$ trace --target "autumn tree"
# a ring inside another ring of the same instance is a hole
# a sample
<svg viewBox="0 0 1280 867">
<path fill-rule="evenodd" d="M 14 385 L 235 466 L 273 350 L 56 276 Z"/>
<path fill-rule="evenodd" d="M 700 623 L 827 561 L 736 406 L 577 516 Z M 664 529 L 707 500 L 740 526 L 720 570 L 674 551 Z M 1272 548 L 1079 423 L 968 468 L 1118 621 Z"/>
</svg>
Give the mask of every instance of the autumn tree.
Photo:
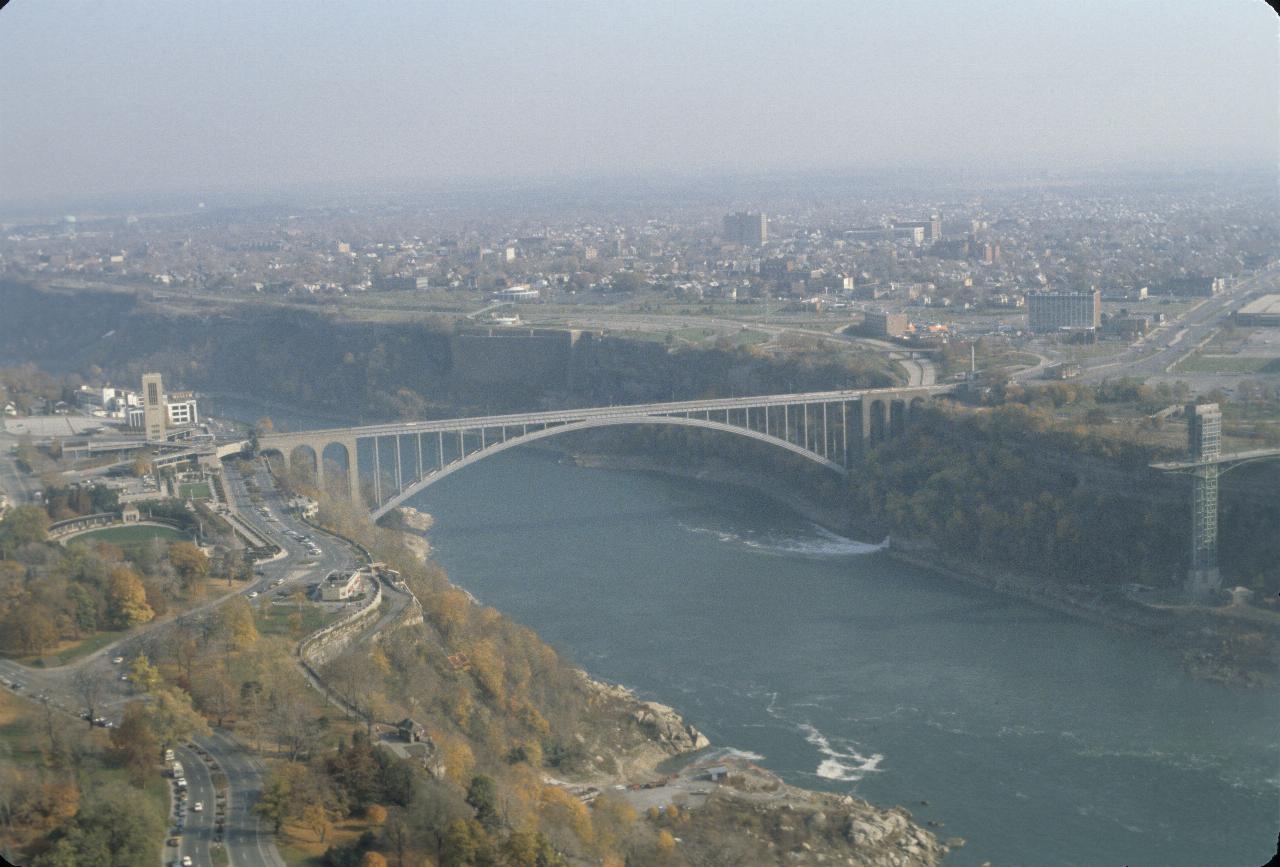
<svg viewBox="0 0 1280 867">
<path fill-rule="evenodd" d="M 192 542 L 180 541 L 170 545 L 168 551 L 168 560 L 186 587 L 208 576 L 210 569 L 210 561 L 203 551 Z"/>
<path fill-rule="evenodd" d="M 258 640 L 259 636 L 254 620 L 252 608 L 248 600 L 241 596 L 237 596 L 220 606 L 216 620 L 215 632 L 219 640 L 226 644 L 228 650 L 243 650 L 251 646 Z"/>
<path fill-rule="evenodd" d="M 130 664 L 129 678 L 136 690 L 146 693 L 152 692 L 160 687 L 164 683 L 159 670 L 146 656 L 138 655 Z"/>
<path fill-rule="evenodd" d="M 139 577 L 133 570 L 123 566 L 117 566 L 111 570 L 108 576 L 107 599 L 109 615 L 114 625 L 119 628 L 127 628 L 150 621 L 154 616 L 154 612 L 146 601 L 146 591 Z"/>
<path fill-rule="evenodd" d="M 233 712 L 236 706 L 237 694 L 235 687 L 221 666 L 207 666 L 199 671 L 194 677 L 191 684 L 193 698 L 197 706 L 203 711 L 216 718 L 218 727 L 222 726 L 225 718 Z"/>
<path fill-rule="evenodd" d="M 209 735 L 209 728 L 204 719 L 192 708 L 190 698 L 187 694 L 175 689 L 163 688 L 155 691 L 149 710 L 149 721 L 162 747 L 166 748 L 187 740 L 194 735 Z"/>
<path fill-rule="evenodd" d="M 150 778 L 160 745 L 150 721 L 146 707 L 142 702 L 134 700 L 126 704 L 120 724 L 110 730 L 110 741 L 120 764 L 127 770 L 134 785 L 141 786 Z"/>
<path fill-rule="evenodd" d="M 45 510 L 38 506 L 20 506 L 7 511 L 0 521 L 0 555 L 7 557 L 23 545 L 46 541 L 49 519 Z"/>
</svg>

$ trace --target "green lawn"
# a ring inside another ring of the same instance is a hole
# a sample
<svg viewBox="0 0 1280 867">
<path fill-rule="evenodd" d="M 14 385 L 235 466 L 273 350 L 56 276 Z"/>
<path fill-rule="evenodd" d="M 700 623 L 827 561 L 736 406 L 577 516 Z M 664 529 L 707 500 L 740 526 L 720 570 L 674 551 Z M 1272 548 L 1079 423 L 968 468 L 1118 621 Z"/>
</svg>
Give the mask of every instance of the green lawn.
<svg viewBox="0 0 1280 867">
<path fill-rule="evenodd" d="M 184 483 L 179 486 L 179 498 L 183 500 L 205 500 L 212 499 L 212 492 L 210 486 L 207 482 L 200 482 L 196 483 Z"/>
<path fill-rule="evenodd" d="M 256 624 L 260 634 L 290 636 L 291 628 L 289 620 L 295 609 L 291 603 L 277 606 L 272 605 L 266 615 L 260 614 L 256 617 Z M 336 618 L 341 612 L 328 614 L 321 608 L 312 604 L 304 603 L 301 635 L 306 635 L 321 628 Z"/>
<path fill-rule="evenodd" d="M 1280 359 L 1257 356 L 1219 356 L 1196 353 L 1178 362 L 1175 370 L 1185 372 L 1216 373 L 1238 373 L 1243 374 L 1280 372 Z"/>
<path fill-rule="evenodd" d="M 53 655 L 52 659 L 56 660 L 55 665 L 62 665 L 89 654 L 117 640 L 126 634 L 127 630 L 107 631 L 97 633 Z M 50 660 L 46 657 L 46 665 Z"/>
</svg>

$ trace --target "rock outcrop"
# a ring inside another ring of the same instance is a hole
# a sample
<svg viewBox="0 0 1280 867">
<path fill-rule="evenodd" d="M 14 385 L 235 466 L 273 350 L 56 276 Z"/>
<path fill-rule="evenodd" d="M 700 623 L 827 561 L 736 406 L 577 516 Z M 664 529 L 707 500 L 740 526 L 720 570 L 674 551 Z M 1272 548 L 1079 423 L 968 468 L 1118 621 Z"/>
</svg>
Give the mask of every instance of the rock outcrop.
<svg viewBox="0 0 1280 867">
<path fill-rule="evenodd" d="M 683 718 L 671 707 L 655 702 L 643 702 L 631 713 L 644 729 L 652 733 L 656 739 L 677 753 L 682 753 L 701 749 L 710 745 L 709 739 L 694 727 L 684 722 Z"/>
<path fill-rule="evenodd" d="M 408 506 L 400 506 L 391 513 L 391 518 L 388 522 L 389 527 L 406 531 L 420 533 L 425 532 L 433 526 L 434 522 L 433 516 Z"/>
</svg>

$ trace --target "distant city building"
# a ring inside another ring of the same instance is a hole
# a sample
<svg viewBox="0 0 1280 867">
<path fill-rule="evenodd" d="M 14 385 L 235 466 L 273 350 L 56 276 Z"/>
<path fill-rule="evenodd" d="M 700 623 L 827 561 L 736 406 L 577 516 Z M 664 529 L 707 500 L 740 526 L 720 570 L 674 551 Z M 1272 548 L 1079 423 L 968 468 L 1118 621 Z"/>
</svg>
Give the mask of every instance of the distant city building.
<svg viewBox="0 0 1280 867">
<path fill-rule="evenodd" d="M 495 291 L 494 297 L 499 300 L 517 302 L 528 302 L 540 300 L 541 294 L 539 289 L 531 287 L 527 284 L 519 284 Z"/>
<path fill-rule="evenodd" d="M 166 396 L 165 403 L 168 424 L 172 426 L 187 426 L 199 424 L 199 419 L 197 402 L 192 392 L 181 392 Z"/>
<path fill-rule="evenodd" d="M 779 281 L 789 280 L 798 267 L 795 259 L 778 257 L 765 260 L 760 267 L 760 276 L 765 279 Z"/>
<path fill-rule="evenodd" d="M 1062 362 L 1047 367 L 1044 372 L 1044 378 L 1054 380 L 1064 380 L 1078 377 L 1081 373 L 1081 365 L 1077 362 Z"/>
<path fill-rule="evenodd" d="M 156 372 L 143 375 L 141 406 L 132 405 L 131 392 L 125 392 L 121 407 L 121 415 L 129 428 L 143 431 L 148 442 L 164 442 L 169 428 L 192 426 L 199 423 L 198 402 L 191 392 L 175 392 L 172 396 L 164 393 L 161 375 Z M 103 389 L 104 396 L 109 392 L 122 390 L 114 389 Z"/>
<path fill-rule="evenodd" d="M 143 422 L 143 427 L 147 442 L 164 442 L 166 438 L 167 414 L 164 404 L 164 395 L 161 373 L 147 373 L 142 376 Z"/>
<path fill-rule="evenodd" d="M 1173 278 L 1166 280 L 1163 287 L 1165 294 L 1187 297 L 1211 297 L 1224 291 L 1226 286 L 1226 278 L 1218 277 L 1213 277 L 1193 276 L 1195 277 Z"/>
<path fill-rule="evenodd" d="M 935 213 L 928 220 L 920 221 L 892 221 L 892 230 L 912 230 L 917 229 L 921 230 L 920 237 L 923 242 L 933 243 L 942 239 L 940 215 Z"/>
<path fill-rule="evenodd" d="M 875 242 L 889 240 L 892 236 L 891 231 L 884 226 L 871 226 L 847 229 L 842 232 L 842 236 L 846 241 L 869 242 Z"/>
<path fill-rule="evenodd" d="M 738 212 L 724 217 L 723 224 L 724 240 L 750 246 L 762 246 L 767 243 L 768 233 L 768 223 L 767 216 L 762 213 L 754 213 Z"/>
<path fill-rule="evenodd" d="M 1032 331 L 1045 332 L 1067 329 L 1098 329 L 1101 321 L 1101 292 L 1095 290 L 1087 292 L 1049 292 L 1031 293 L 1027 295 L 1027 302 L 1029 326 Z"/>
<path fill-rule="evenodd" d="M 1124 315 L 1122 316 L 1114 316 L 1106 321 L 1103 331 L 1131 338 L 1147 334 L 1151 327 L 1152 322 L 1151 317 L 1142 315 Z"/>
<path fill-rule="evenodd" d="M 875 311 L 866 311 L 861 329 L 861 333 L 871 336 L 884 338 L 901 337 L 911 330 L 910 322 L 907 315 Z"/>
<path fill-rule="evenodd" d="M 1246 305 L 1236 312 L 1234 317 L 1237 324 L 1246 327 L 1280 327 L 1280 294 L 1269 294 L 1255 300 Z"/>
</svg>

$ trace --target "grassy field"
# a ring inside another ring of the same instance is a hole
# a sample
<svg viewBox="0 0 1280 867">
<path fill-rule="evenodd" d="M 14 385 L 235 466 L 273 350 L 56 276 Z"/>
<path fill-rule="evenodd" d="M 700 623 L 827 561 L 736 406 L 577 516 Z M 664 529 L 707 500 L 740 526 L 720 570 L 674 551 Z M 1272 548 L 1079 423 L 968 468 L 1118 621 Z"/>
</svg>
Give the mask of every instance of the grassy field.
<svg viewBox="0 0 1280 867">
<path fill-rule="evenodd" d="M 184 483 L 179 486 L 179 498 L 183 500 L 205 500 L 212 499 L 212 492 L 208 483 L 204 482 L 196 483 Z"/>
<path fill-rule="evenodd" d="M 255 621 L 260 634 L 292 637 L 290 619 L 295 610 L 292 604 L 278 606 L 272 605 L 265 614 L 260 613 L 256 616 Z M 305 602 L 302 611 L 303 615 L 300 635 L 306 635 L 321 628 L 339 616 L 343 612 L 326 613 L 321 607 Z"/>
<path fill-rule="evenodd" d="M 1249 374 L 1260 373 L 1280 373 L 1280 359 L 1257 356 L 1224 356 L 1195 353 L 1180 361 L 1174 369 L 1180 372 Z"/>
<path fill-rule="evenodd" d="M 376 831 L 377 827 L 365 821 L 357 819 L 343 819 L 332 824 L 323 842 L 320 842 L 314 831 L 294 823 L 285 823 L 276 839 L 278 848 L 286 864 L 290 867 L 324 867 L 323 853 L 331 846 L 347 844 L 356 840 L 366 831 Z"/>
<path fill-rule="evenodd" d="M 132 526 L 110 527 L 74 536 L 75 541 L 104 541 L 126 548 L 144 544 L 156 537 L 166 542 L 183 540 L 189 537 L 174 528 L 156 525 L 130 525 Z"/>
<path fill-rule="evenodd" d="M 63 665 L 74 660 L 92 653 L 124 636 L 128 630 L 119 631 L 102 631 L 82 640 L 71 643 L 55 651 L 51 656 L 47 654 L 43 659 L 43 664 Z"/>
</svg>

